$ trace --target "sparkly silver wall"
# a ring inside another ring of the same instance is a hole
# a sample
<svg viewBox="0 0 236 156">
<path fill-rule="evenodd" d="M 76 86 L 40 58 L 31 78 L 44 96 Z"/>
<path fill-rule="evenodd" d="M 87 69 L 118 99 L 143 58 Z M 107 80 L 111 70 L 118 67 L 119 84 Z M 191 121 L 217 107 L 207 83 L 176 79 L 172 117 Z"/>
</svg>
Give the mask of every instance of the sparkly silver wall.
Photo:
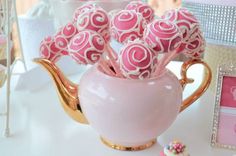
<svg viewBox="0 0 236 156">
<path fill-rule="evenodd" d="M 209 42 L 219 44 L 236 46 L 236 7 L 230 6 L 211 5 L 207 4 L 189 3 L 184 2 L 183 1 L 182 6 L 187 8 L 192 12 L 193 12 L 196 17 L 200 20 L 203 31 L 205 36 L 208 41 Z"/>
</svg>

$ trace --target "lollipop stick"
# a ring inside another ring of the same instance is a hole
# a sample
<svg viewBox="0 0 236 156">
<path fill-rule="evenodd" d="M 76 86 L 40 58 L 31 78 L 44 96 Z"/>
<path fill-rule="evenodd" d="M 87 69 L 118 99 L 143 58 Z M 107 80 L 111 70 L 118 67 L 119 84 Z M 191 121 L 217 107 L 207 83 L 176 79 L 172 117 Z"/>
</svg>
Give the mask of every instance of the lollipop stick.
<svg viewBox="0 0 236 156">
<path fill-rule="evenodd" d="M 158 76 L 160 74 L 164 67 L 163 66 L 163 65 L 165 61 L 164 61 L 168 54 L 165 54 L 158 64 L 156 69 L 152 75 L 154 76 Z"/>
<path fill-rule="evenodd" d="M 173 53 L 169 55 L 168 54 L 167 58 L 165 58 L 163 65 L 164 67 L 167 66 L 168 63 L 178 56 L 178 53 Z"/>
<path fill-rule="evenodd" d="M 115 74 L 111 69 L 110 67 L 105 60 L 101 59 L 100 60 L 98 63 L 98 65 L 99 69 L 100 69 L 105 73 L 111 76 L 115 76 Z"/>
<path fill-rule="evenodd" d="M 109 51 L 110 52 L 112 57 L 117 61 L 118 59 L 118 55 L 110 45 L 111 44 L 106 45 L 109 47 L 107 47 Z"/>
<path fill-rule="evenodd" d="M 117 55 L 114 51 L 110 46 L 108 43 L 106 49 L 107 47 L 107 53 L 112 66 L 116 74 L 116 76 L 121 77 L 123 76 L 119 67 L 119 66 L 116 61 L 118 59 Z"/>
<path fill-rule="evenodd" d="M 153 75 L 156 76 L 158 76 L 163 70 L 171 60 L 173 60 L 177 55 L 178 57 L 178 53 L 175 52 L 177 51 L 173 51 L 173 52 L 168 53 L 164 55 L 162 59 L 161 58 L 160 62 L 157 67 L 156 70 Z"/>
</svg>

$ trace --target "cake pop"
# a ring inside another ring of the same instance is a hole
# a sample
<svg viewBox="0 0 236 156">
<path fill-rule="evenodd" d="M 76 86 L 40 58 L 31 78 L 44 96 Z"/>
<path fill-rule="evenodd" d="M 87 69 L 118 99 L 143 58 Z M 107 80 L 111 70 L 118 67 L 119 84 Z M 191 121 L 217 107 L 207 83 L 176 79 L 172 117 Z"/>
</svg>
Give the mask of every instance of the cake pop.
<svg viewBox="0 0 236 156">
<path fill-rule="evenodd" d="M 137 12 L 141 13 L 144 18 L 148 24 L 149 23 L 154 19 L 154 10 L 147 4 L 141 1 L 132 1 L 126 6 L 126 10 L 135 10 Z"/>
<path fill-rule="evenodd" d="M 151 49 L 143 42 L 139 40 L 134 40 L 136 41 L 131 41 L 125 45 L 121 51 L 120 60 L 120 67 L 122 71 L 124 76 L 129 79 L 146 79 L 151 77 L 151 74 L 154 70 L 157 63 L 157 57 Z"/>
<path fill-rule="evenodd" d="M 101 35 L 93 31 L 89 30 L 84 30 L 82 31 L 81 31 L 76 35 L 72 38 L 68 46 L 68 49 L 70 53 L 70 57 L 71 56 L 80 64 L 85 64 L 85 65 L 89 64 L 93 64 L 97 62 L 101 57 L 104 51 L 105 47 L 105 42 L 103 38 Z"/>
<path fill-rule="evenodd" d="M 75 27 L 73 23 L 69 22 L 69 23 L 65 25 L 65 26 L 61 28 L 59 32 L 55 35 L 55 39 L 56 47 L 60 49 L 67 50 L 67 46 L 73 36 L 75 36 L 78 32 L 77 28 Z"/>
<path fill-rule="evenodd" d="M 78 17 L 80 15 L 94 8 L 95 8 L 99 7 L 95 4 L 97 3 L 86 2 L 88 3 L 86 3 L 83 5 L 77 8 L 74 13 L 73 18 L 73 23 L 77 23 Z"/>
<path fill-rule="evenodd" d="M 115 14 L 111 21 L 111 34 L 114 39 L 121 43 L 125 43 L 130 40 L 132 41 L 138 38 L 142 38 L 143 37 L 143 33 L 146 26 L 146 22 L 144 18 L 143 18 L 141 14 L 131 10 L 123 10 Z"/>
<path fill-rule="evenodd" d="M 72 38 L 68 46 L 68 49 L 70 53 L 70 56 L 79 64 L 83 64 L 85 65 L 90 64 L 94 64 L 98 62 L 99 60 L 99 68 L 107 74 L 113 76 L 115 75 L 108 65 L 105 60 L 101 59 L 103 52 L 104 54 L 106 43 L 104 39 L 101 35 L 94 31 L 90 30 L 84 30 L 82 31 L 81 31 Z"/>
<path fill-rule="evenodd" d="M 205 50 L 206 42 L 204 38 L 200 29 L 200 27 L 199 25 L 195 25 L 193 29 L 190 31 L 190 35 L 188 39 L 188 40 L 185 41 L 185 45 L 183 49 L 181 50 L 184 54 L 186 56 L 192 58 L 200 58 L 202 54 L 203 54 Z"/>
<path fill-rule="evenodd" d="M 191 29 L 192 29 L 194 24 L 199 24 L 198 20 L 195 17 L 192 13 L 185 8 L 178 8 L 180 9 L 176 9 L 168 11 L 162 16 L 163 19 L 172 21 L 173 22 L 178 26 L 182 34 L 183 40 L 184 41 L 186 41 L 188 38 L 190 33 L 189 33 Z"/>
<path fill-rule="evenodd" d="M 111 64 L 117 75 L 117 76 L 121 76 L 120 73 L 121 73 L 116 61 L 115 54 L 114 50 L 110 47 L 109 43 L 110 39 L 110 29 L 109 31 L 110 25 L 110 21 L 108 15 L 106 11 L 99 7 L 95 7 L 97 8 L 91 8 L 93 9 L 89 10 L 78 16 L 77 25 L 77 29 L 80 30 L 86 30 L 86 29 L 95 31 L 101 35 L 104 39 L 106 43 L 105 45 L 105 49 L 110 60 Z"/>
<path fill-rule="evenodd" d="M 145 30 L 144 35 L 144 41 L 157 53 L 166 53 L 162 59 L 160 61 L 157 67 L 155 72 L 153 74 L 156 76 L 158 76 L 163 69 L 164 69 L 166 65 L 165 63 L 168 58 L 170 58 L 170 56 L 174 54 L 177 49 L 181 45 L 182 41 L 182 35 L 179 29 L 175 24 L 168 20 L 158 19 L 149 24 Z"/>
<path fill-rule="evenodd" d="M 61 56 L 66 55 L 68 55 L 68 51 L 63 50 L 56 47 L 55 41 L 53 37 L 49 36 L 49 37 L 44 38 L 42 42 L 40 44 L 40 56 L 43 58 L 45 58 L 53 62 L 57 62 Z"/>
<path fill-rule="evenodd" d="M 86 29 L 95 31 L 101 35 L 105 40 L 105 41 L 109 41 L 110 39 L 110 31 L 109 33 L 110 23 L 109 18 L 107 12 L 103 9 L 99 7 L 100 8 L 96 7 L 91 9 L 83 13 L 78 16 L 76 26 L 79 31 L 85 30 Z"/>
<path fill-rule="evenodd" d="M 177 26 L 173 23 L 167 20 L 159 19 L 156 20 L 149 24 L 145 30 L 143 40 L 157 53 L 166 53 L 171 52 L 175 50 L 180 46 L 182 39 L 181 34 Z"/>
</svg>

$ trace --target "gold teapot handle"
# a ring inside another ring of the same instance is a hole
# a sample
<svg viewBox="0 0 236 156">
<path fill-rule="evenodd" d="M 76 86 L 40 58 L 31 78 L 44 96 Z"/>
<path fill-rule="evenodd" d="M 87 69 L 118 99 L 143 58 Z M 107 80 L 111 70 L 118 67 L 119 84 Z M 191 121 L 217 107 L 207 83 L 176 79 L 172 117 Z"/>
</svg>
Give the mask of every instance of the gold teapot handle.
<svg viewBox="0 0 236 156">
<path fill-rule="evenodd" d="M 187 77 L 187 72 L 190 67 L 196 64 L 200 64 L 204 66 L 205 68 L 205 72 L 204 79 L 202 81 L 201 85 L 188 97 L 183 101 L 180 111 L 181 112 L 191 105 L 194 102 L 206 91 L 209 86 L 211 82 L 212 77 L 212 73 L 210 68 L 207 63 L 200 59 L 193 59 L 186 62 L 184 62 L 181 68 L 181 77 L 183 77 L 179 80 L 183 88 L 185 88 L 186 85 L 194 82 L 194 80 Z"/>
</svg>

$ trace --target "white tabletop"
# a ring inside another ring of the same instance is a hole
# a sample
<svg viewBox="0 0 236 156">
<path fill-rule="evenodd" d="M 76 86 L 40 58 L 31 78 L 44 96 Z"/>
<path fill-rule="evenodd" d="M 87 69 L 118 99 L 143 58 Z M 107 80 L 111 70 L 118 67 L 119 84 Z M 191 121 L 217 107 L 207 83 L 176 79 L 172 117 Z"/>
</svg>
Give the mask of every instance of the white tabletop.
<svg viewBox="0 0 236 156">
<path fill-rule="evenodd" d="M 60 105 L 58 98 L 51 81 L 48 85 L 44 86 L 39 90 L 33 92 L 21 91 L 20 92 L 12 91 L 11 120 L 11 130 L 12 136 L 9 138 L 4 138 L 0 136 L 0 155 L 3 156 L 158 156 L 162 146 L 174 139 L 178 139 L 184 142 L 187 146 L 191 156 L 231 156 L 236 155 L 236 151 L 212 148 L 210 144 L 214 103 L 214 94 L 209 91 L 206 92 L 203 97 L 182 113 L 178 117 L 172 126 L 163 134 L 158 139 L 159 144 L 158 144 L 144 151 L 130 152 L 117 151 L 109 148 L 102 144 L 99 139 L 99 135 L 89 126 L 83 125 L 75 122 L 67 116 Z M 201 66 L 194 66 L 190 75 L 197 76 L 196 80 L 198 84 L 200 83 L 202 70 Z M 180 63 L 173 62 L 169 67 L 173 72 L 178 73 L 180 68 Z M 3 105 L 5 101 L 4 97 L 5 93 L 2 88 L 0 91 L 0 111 L 3 111 Z M 196 84 L 186 88 L 185 96 L 191 92 Z M 3 132 L 3 117 L 0 117 L 0 132 Z M 71 78 L 76 79 L 78 83 L 78 75 Z"/>
</svg>

